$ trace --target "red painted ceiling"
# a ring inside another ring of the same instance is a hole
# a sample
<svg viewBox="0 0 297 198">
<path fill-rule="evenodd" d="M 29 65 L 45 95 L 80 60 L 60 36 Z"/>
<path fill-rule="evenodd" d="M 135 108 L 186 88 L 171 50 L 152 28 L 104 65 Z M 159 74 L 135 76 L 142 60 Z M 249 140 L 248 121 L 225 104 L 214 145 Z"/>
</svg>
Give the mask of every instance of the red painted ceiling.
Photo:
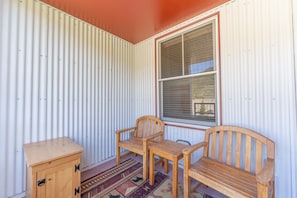
<svg viewBox="0 0 297 198">
<path fill-rule="evenodd" d="M 230 0 L 40 0 L 50 5 L 66 12 L 85 21 L 124 39 L 132 43 L 136 43 L 148 38 L 159 32 L 160 32 L 177 24 L 193 17 L 205 11 L 215 7 Z"/>
</svg>

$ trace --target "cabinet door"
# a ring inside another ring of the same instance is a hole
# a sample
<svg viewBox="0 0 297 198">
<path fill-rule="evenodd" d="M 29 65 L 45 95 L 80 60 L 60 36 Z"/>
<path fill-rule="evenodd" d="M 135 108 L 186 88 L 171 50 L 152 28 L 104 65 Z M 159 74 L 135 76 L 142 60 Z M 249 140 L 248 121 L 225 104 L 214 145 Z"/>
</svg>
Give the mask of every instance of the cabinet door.
<svg viewBox="0 0 297 198">
<path fill-rule="evenodd" d="M 80 171 L 78 167 L 80 163 L 79 159 L 62 164 L 49 169 L 44 170 L 37 173 L 37 185 L 36 190 L 38 198 L 65 198 L 80 197 Z"/>
</svg>

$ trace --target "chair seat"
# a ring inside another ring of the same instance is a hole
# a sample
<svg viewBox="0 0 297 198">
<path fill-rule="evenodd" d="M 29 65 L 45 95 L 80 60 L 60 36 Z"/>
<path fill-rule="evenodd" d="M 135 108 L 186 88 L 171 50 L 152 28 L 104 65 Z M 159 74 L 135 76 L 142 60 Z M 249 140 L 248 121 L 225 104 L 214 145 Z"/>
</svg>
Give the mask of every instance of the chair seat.
<svg viewBox="0 0 297 198">
<path fill-rule="evenodd" d="M 195 178 L 199 181 L 203 181 L 204 184 L 220 191 L 224 191 L 225 194 L 232 195 L 232 197 L 257 197 L 257 187 L 256 176 L 251 173 L 246 171 L 242 171 L 242 170 L 205 157 L 202 157 L 201 159 L 190 166 L 189 172 L 189 176 Z M 240 192 L 240 194 L 237 193 Z"/>
<path fill-rule="evenodd" d="M 134 138 L 130 138 L 130 139 L 119 142 L 119 145 L 120 147 L 133 152 L 139 154 L 143 155 L 142 154 L 144 153 L 143 148 L 143 144 L 142 140 Z"/>
</svg>

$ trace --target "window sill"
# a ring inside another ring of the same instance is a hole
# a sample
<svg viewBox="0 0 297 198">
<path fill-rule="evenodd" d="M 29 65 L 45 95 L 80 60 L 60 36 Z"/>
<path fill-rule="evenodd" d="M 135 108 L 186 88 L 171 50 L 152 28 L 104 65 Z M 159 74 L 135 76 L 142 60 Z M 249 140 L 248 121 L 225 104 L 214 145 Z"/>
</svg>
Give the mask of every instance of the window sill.
<svg viewBox="0 0 297 198">
<path fill-rule="evenodd" d="M 164 121 L 165 125 L 168 126 L 183 128 L 193 129 L 196 130 L 200 130 L 204 131 L 212 126 L 207 126 L 199 125 L 189 124 L 176 122 Z"/>
</svg>

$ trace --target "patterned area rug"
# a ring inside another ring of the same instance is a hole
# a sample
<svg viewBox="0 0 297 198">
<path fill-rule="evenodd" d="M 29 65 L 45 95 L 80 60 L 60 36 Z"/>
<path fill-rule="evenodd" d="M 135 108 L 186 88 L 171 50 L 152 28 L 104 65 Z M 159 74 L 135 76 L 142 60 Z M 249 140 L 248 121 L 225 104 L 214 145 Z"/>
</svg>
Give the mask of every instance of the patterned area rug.
<svg viewBox="0 0 297 198">
<path fill-rule="evenodd" d="M 171 190 L 171 182 L 170 178 L 166 175 L 159 172 L 155 172 L 155 183 L 152 187 L 147 179 L 145 182 L 142 177 L 142 164 L 132 159 L 129 159 L 123 162 L 122 162 L 120 166 L 113 167 L 106 171 L 87 180 L 82 182 L 81 187 L 82 191 L 81 196 L 83 198 L 120 198 L 124 197 L 133 198 L 163 198 L 172 197 Z M 204 198 L 210 196 L 204 195 L 198 192 L 192 194 L 192 198 Z M 178 191 L 179 193 L 179 197 L 183 197 L 183 190 L 182 185 L 179 185 Z"/>
</svg>

